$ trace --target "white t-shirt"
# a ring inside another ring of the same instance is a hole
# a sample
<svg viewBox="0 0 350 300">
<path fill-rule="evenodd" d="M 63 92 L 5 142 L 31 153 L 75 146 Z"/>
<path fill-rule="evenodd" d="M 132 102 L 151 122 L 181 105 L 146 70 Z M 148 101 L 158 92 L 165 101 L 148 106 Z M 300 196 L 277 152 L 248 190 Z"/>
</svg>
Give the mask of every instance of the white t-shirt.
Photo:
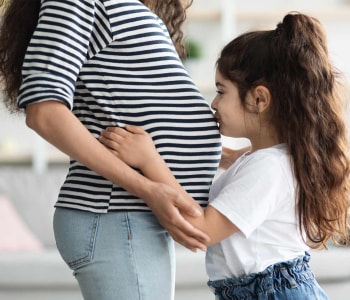
<svg viewBox="0 0 350 300">
<path fill-rule="evenodd" d="M 300 233 L 295 204 L 296 181 L 293 174 L 289 155 L 284 144 L 244 154 L 226 171 L 214 182 L 211 188 L 209 198 L 210 204 L 227 218 L 241 230 L 221 242 L 208 248 L 206 256 L 206 268 L 210 280 L 216 280 L 247 275 L 253 273 L 260 272 L 275 263 L 292 259 L 304 254 L 309 248 L 303 241 L 303 234 Z"/>
</svg>

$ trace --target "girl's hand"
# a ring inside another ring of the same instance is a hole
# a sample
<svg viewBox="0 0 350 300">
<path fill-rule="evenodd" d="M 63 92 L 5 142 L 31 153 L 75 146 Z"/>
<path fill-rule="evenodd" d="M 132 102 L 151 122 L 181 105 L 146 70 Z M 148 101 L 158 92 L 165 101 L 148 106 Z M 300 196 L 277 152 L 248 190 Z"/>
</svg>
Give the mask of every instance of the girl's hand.
<svg viewBox="0 0 350 300">
<path fill-rule="evenodd" d="M 220 160 L 219 168 L 225 170 L 229 168 L 239 157 L 245 153 L 245 152 L 250 151 L 251 147 L 250 146 L 236 150 L 226 147 L 222 147 L 221 162 Z"/>
<path fill-rule="evenodd" d="M 132 167 L 137 168 L 143 171 L 152 166 L 155 162 L 161 158 L 155 147 L 152 139 L 148 133 L 141 128 L 136 126 L 126 125 L 125 128 L 115 127 L 110 127 L 102 131 L 99 141 L 107 147 L 119 158 Z"/>
</svg>

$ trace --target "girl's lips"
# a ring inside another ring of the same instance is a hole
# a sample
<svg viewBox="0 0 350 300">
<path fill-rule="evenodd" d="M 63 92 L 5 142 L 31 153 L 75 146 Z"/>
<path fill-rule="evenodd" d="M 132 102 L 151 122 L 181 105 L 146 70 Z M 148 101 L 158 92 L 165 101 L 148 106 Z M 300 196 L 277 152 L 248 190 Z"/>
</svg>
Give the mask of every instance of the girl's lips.
<svg viewBox="0 0 350 300">
<path fill-rule="evenodd" d="M 217 118 L 215 118 L 215 122 L 216 122 L 218 128 L 220 129 L 220 120 Z"/>
<path fill-rule="evenodd" d="M 220 121 L 221 120 L 217 117 L 219 116 L 214 115 L 214 119 L 216 123 L 219 123 Z"/>
</svg>

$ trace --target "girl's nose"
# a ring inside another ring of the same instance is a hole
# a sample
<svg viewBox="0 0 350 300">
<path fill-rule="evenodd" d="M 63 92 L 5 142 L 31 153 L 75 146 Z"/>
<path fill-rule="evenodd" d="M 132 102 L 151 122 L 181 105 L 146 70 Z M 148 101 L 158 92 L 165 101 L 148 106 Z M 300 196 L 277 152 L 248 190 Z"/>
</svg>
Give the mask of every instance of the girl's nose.
<svg viewBox="0 0 350 300">
<path fill-rule="evenodd" d="M 213 110 L 217 110 L 217 106 L 215 105 L 217 105 L 216 96 L 211 103 L 211 107 Z"/>
</svg>

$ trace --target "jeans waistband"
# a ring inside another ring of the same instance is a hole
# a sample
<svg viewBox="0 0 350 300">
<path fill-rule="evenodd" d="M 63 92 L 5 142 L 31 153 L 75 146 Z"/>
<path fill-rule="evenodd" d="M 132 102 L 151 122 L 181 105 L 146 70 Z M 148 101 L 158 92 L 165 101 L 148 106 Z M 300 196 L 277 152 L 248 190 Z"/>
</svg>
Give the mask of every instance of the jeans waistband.
<svg viewBox="0 0 350 300">
<path fill-rule="evenodd" d="M 293 288 L 297 287 L 299 283 L 309 280 L 314 280 L 314 275 L 309 266 L 310 255 L 307 251 L 305 255 L 297 257 L 298 258 L 292 260 L 278 263 L 270 266 L 263 271 L 258 273 L 255 273 L 245 276 L 212 281 L 208 281 L 208 286 L 213 290 L 215 294 L 232 294 L 253 293 L 271 292 L 275 289 L 282 286 L 288 286 L 289 288 Z M 222 299 L 235 299 L 233 298 L 227 297 Z"/>
</svg>

